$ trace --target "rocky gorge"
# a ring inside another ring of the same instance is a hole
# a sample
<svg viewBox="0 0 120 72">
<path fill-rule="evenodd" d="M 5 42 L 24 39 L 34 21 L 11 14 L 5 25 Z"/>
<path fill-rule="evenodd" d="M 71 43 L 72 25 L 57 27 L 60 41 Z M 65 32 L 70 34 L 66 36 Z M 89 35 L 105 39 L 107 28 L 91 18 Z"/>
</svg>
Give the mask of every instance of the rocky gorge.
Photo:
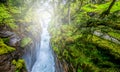
<svg viewBox="0 0 120 72">
<path fill-rule="evenodd" d="M 0 71 L 3 72 L 13 72 L 17 69 L 20 69 L 20 71 L 25 72 L 25 65 L 23 60 L 21 59 L 24 52 L 24 50 L 20 45 L 21 40 L 20 36 L 16 35 L 18 34 L 14 32 L 6 29 L 1 29 L 0 32 Z M 16 63 L 13 63 L 14 62 Z"/>
<path fill-rule="evenodd" d="M 118 0 L 0 0 L 0 72 L 120 72 L 120 37 L 120 1 Z"/>
</svg>

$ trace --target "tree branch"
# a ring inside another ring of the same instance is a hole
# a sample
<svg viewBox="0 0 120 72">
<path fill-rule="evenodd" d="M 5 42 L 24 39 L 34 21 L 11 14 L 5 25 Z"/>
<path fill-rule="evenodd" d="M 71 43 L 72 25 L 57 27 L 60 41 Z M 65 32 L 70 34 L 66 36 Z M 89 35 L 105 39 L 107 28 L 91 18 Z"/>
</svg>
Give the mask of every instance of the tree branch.
<svg viewBox="0 0 120 72">
<path fill-rule="evenodd" d="M 100 18 L 103 18 L 110 13 L 111 8 L 112 8 L 116 1 L 117 0 L 113 0 L 109 6 L 107 10 L 103 11 L 101 15 L 100 14 Z"/>
</svg>

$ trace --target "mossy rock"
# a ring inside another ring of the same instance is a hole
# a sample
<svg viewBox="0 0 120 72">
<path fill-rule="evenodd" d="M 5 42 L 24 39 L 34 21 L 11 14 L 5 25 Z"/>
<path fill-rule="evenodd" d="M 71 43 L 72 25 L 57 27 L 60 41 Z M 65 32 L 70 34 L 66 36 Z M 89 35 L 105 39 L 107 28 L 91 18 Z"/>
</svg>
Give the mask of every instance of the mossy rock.
<svg viewBox="0 0 120 72">
<path fill-rule="evenodd" d="M 102 48 L 107 48 L 113 51 L 114 52 L 119 53 L 120 55 L 120 48 L 119 50 L 120 45 L 113 43 L 107 40 L 102 39 L 96 36 L 93 36 L 93 37 L 92 41 L 98 44 L 98 45 L 104 47 Z"/>
<path fill-rule="evenodd" d="M 118 44 L 116 44 L 107 40 L 101 38 L 97 36 L 93 35 L 92 38 L 92 40 L 90 42 L 94 44 L 100 48 L 106 50 L 110 52 L 110 54 L 118 58 L 120 58 L 120 45 Z M 89 37 L 87 38 L 90 38 L 90 34 Z"/>
<path fill-rule="evenodd" d="M 15 48 L 9 46 L 5 44 L 1 38 L 0 39 L 0 55 L 4 54 L 15 51 Z"/>
<path fill-rule="evenodd" d="M 119 40 L 120 40 L 120 33 L 114 32 L 108 32 L 109 35 Z"/>
<path fill-rule="evenodd" d="M 9 43 L 10 38 L 2 38 L 4 43 L 7 44 Z"/>
<path fill-rule="evenodd" d="M 17 60 L 12 60 L 12 64 L 15 65 L 16 69 L 16 71 L 20 71 L 21 69 L 25 67 L 25 63 L 23 59 L 19 59 Z"/>
<path fill-rule="evenodd" d="M 28 45 L 28 44 L 32 42 L 31 38 L 27 37 L 23 38 L 21 41 L 21 45 L 19 46 L 24 47 Z"/>
<path fill-rule="evenodd" d="M 82 7 L 82 9 L 86 11 L 87 12 L 96 12 L 101 13 L 104 9 L 105 11 L 107 7 L 108 9 L 108 5 L 109 6 L 111 2 L 109 0 L 109 2 L 102 4 L 88 4 Z M 115 3 L 111 10 L 111 13 L 116 11 L 120 10 L 119 5 L 120 7 L 120 1 L 119 1 L 115 2 Z"/>
<path fill-rule="evenodd" d="M 18 27 L 15 22 L 15 20 L 12 15 L 11 15 L 7 9 L 7 7 L 3 4 L 1 2 L 0 7 L 0 25 L 4 24 L 11 28 L 11 29 L 16 30 Z M 4 20 L 4 21 L 3 22 L 3 20 Z"/>
</svg>

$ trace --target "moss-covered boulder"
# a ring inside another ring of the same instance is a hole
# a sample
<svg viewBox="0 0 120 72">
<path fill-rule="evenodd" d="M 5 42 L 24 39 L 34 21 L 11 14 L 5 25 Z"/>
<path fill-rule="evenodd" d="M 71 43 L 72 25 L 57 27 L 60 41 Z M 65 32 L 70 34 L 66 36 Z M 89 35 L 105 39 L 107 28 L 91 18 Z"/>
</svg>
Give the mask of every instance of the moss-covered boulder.
<svg viewBox="0 0 120 72">
<path fill-rule="evenodd" d="M 25 69 L 25 63 L 23 59 L 18 59 L 16 62 L 15 58 L 13 61 L 12 59 L 12 64 L 16 66 L 15 67 L 17 72 L 21 72 L 22 68 Z"/>
<path fill-rule="evenodd" d="M 0 39 L 0 55 L 8 53 L 15 51 L 15 48 L 9 46 L 5 44 L 1 38 Z"/>
<path fill-rule="evenodd" d="M 26 37 L 22 39 L 20 44 L 22 44 L 19 46 L 24 47 L 31 43 L 32 42 L 31 38 L 27 37 Z"/>
</svg>

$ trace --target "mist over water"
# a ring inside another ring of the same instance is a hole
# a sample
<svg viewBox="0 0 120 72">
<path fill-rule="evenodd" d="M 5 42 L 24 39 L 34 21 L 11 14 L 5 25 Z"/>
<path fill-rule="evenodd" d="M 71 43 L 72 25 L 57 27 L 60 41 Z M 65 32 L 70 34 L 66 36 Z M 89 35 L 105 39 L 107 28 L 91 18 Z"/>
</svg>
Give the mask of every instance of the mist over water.
<svg viewBox="0 0 120 72">
<path fill-rule="evenodd" d="M 24 57 L 28 71 L 29 72 L 55 72 L 55 65 L 54 58 L 51 47 L 50 46 L 50 36 L 48 30 L 49 23 L 51 19 L 51 14 L 47 11 L 51 11 L 52 9 L 51 7 L 50 9 L 49 2 L 50 1 L 46 1 L 43 5 L 42 3 L 42 6 L 38 7 L 38 9 L 36 9 L 36 13 L 37 17 L 36 18 L 39 25 L 40 23 L 40 25 L 42 29 L 42 34 L 39 35 L 41 36 L 38 36 L 40 40 L 36 41 L 35 45 L 34 47 L 36 48 L 32 48 L 30 52 L 25 54 Z M 33 52 L 33 53 L 31 52 L 32 50 Z"/>
<path fill-rule="evenodd" d="M 37 52 L 37 56 L 36 61 L 32 68 L 32 71 L 30 72 L 55 72 L 55 66 L 54 68 L 55 63 L 54 62 L 54 58 L 52 54 L 52 51 L 49 44 L 50 44 L 49 41 L 50 43 L 50 38 L 49 34 L 47 30 L 48 25 L 46 23 L 45 27 L 44 24 L 42 27 L 43 29 L 41 37 L 41 41 L 40 48 L 38 45 Z"/>
</svg>

